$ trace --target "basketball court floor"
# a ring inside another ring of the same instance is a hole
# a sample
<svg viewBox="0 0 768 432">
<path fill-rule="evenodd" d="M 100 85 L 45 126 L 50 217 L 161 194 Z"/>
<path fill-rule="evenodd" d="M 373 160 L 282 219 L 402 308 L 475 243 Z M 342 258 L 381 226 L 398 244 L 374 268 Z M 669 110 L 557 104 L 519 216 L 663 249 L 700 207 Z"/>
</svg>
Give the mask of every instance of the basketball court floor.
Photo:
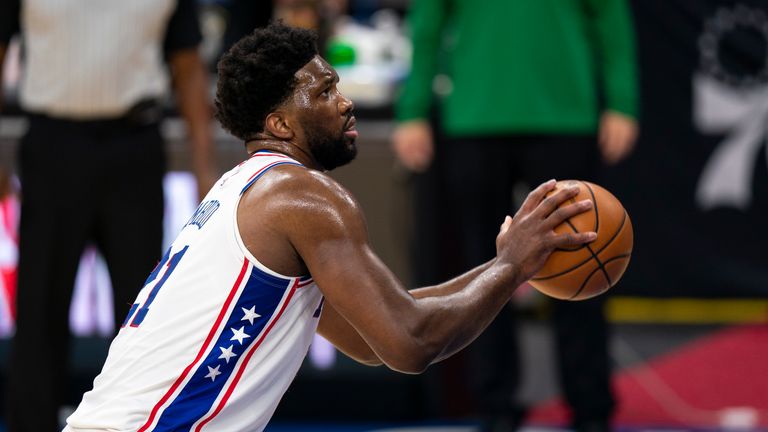
<svg viewBox="0 0 768 432">
<path fill-rule="evenodd" d="M 729 431 L 768 431 L 768 324 L 693 324 L 635 325 L 621 324 L 614 328 L 612 355 L 615 365 L 614 388 L 619 402 L 615 422 L 616 432 Z M 552 361 L 552 345 L 547 325 L 535 321 L 526 323 L 522 328 L 525 376 L 520 397 L 530 403 L 532 408 L 522 432 L 567 432 L 567 410 L 559 397 Z M 266 432 L 478 432 L 477 423 L 468 420 L 461 422 L 426 422 L 411 424 L 323 424 L 276 422 Z"/>
<path fill-rule="evenodd" d="M 615 420 L 615 432 L 746 431 L 768 432 L 768 323 L 716 324 L 615 324 L 612 340 L 612 356 L 615 366 L 614 387 L 619 403 Z M 524 377 L 519 397 L 531 407 L 523 432 L 567 432 L 567 411 L 559 396 L 552 358 L 553 345 L 548 325 L 544 321 L 525 320 L 521 328 Z M 436 419 L 408 422 L 383 419 L 347 421 L 343 419 L 327 420 L 306 416 L 276 418 L 266 432 L 478 432 L 477 422 L 470 418 L 444 420 Z M 333 389 L 328 389 L 328 397 L 333 397 Z M 5 431 L 0 418 L 0 432 Z M 365 392 L 361 390 L 360 397 L 366 398 Z"/>
<path fill-rule="evenodd" d="M 425 425 L 386 426 L 366 425 L 351 426 L 347 425 L 300 425 L 277 425 L 267 428 L 265 432 L 480 432 L 478 427 L 471 425 L 453 425 L 449 424 Z M 723 431 L 723 428 L 701 428 L 665 427 L 658 426 L 654 427 L 617 427 L 614 432 L 708 432 Z M 550 427 L 526 426 L 518 432 L 567 432 L 569 429 Z M 759 429 L 763 432 L 768 429 Z M 748 429 L 752 431 L 758 429 Z"/>
</svg>

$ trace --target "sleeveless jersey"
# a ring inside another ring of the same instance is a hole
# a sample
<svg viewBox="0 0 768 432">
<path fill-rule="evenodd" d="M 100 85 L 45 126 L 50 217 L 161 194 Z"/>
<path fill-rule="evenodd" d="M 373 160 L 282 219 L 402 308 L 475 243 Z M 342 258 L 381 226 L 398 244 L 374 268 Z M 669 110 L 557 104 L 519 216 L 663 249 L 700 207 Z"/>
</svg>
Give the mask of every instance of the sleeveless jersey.
<svg viewBox="0 0 768 432">
<path fill-rule="evenodd" d="M 290 277 L 278 274 L 258 262 L 244 246 L 237 224 L 237 207 L 243 193 L 269 169 L 282 164 L 301 165 L 287 156 L 266 152 L 258 152 L 222 177 L 204 199 L 145 283 L 111 346 L 103 369 L 75 412 L 68 418 L 65 432 L 104 431 L 262 431 L 301 365 L 317 327 L 322 305 L 322 295 L 310 277 Z"/>
</svg>

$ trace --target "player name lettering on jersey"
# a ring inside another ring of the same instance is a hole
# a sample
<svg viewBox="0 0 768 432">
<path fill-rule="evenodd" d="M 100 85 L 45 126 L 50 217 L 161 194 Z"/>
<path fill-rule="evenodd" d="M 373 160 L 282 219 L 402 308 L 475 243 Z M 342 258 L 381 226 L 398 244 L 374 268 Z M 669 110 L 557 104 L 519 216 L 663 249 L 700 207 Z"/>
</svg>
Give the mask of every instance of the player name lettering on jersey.
<svg viewBox="0 0 768 432">
<path fill-rule="evenodd" d="M 217 200 L 209 200 L 201 203 L 185 226 L 195 225 L 200 229 L 202 229 L 203 225 L 207 222 L 220 207 L 220 202 Z"/>
</svg>

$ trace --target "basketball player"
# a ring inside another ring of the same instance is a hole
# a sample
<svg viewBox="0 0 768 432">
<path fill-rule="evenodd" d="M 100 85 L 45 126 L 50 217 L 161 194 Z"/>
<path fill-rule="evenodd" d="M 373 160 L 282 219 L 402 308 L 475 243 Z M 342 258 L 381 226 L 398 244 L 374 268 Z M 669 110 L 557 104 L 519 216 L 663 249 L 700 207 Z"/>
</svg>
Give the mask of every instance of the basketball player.
<svg viewBox="0 0 768 432">
<path fill-rule="evenodd" d="M 351 161 L 356 155 L 354 105 L 337 90 L 338 74 L 316 51 L 314 32 L 273 24 L 241 40 L 220 60 L 217 99 L 218 117 L 226 129 L 246 142 L 249 158 L 223 176 L 211 190 L 147 280 L 110 349 L 104 368 L 68 422 L 65 431 L 161 431 L 174 430 L 262 431 L 299 368 L 316 330 L 349 356 L 367 365 L 385 365 L 403 373 L 416 373 L 464 348 L 490 323 L 518 285 L 530 278 L 541 267 L 553 248 L 577 245 L 593 241 L 596 233 L 556 235 L 552 229 L 567 218 L 590 208 L 588 200 L 556 209 L 578 191 L 568 189 L 545 198 L 555 182 L 546 182 L 531 193 L 514 218 L 506 217 L 496 240 L 497 258 L 441 285 L 408 291 L 369 247 L 365 218 L 353 196 L 324 172 Z"/>
</svg>

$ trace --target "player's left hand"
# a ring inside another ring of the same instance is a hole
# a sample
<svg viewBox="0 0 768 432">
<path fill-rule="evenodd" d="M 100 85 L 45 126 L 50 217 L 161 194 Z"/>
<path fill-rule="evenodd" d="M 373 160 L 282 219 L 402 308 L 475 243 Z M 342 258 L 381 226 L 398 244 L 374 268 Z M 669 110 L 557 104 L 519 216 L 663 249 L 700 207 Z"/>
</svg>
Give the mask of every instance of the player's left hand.
<svg viewBox="0 0 768 432">
<path fill-rule="evenodd" d="M 638 132 L 638 127 L 635 119 L 624 114 L 614 111 L 605 111 L 601 116 L 598 134 L 598 142 L 604 160 L 608 165 L 613 165 L 622 160 L 630 154 L 634 147 Z"/>
</svg>

